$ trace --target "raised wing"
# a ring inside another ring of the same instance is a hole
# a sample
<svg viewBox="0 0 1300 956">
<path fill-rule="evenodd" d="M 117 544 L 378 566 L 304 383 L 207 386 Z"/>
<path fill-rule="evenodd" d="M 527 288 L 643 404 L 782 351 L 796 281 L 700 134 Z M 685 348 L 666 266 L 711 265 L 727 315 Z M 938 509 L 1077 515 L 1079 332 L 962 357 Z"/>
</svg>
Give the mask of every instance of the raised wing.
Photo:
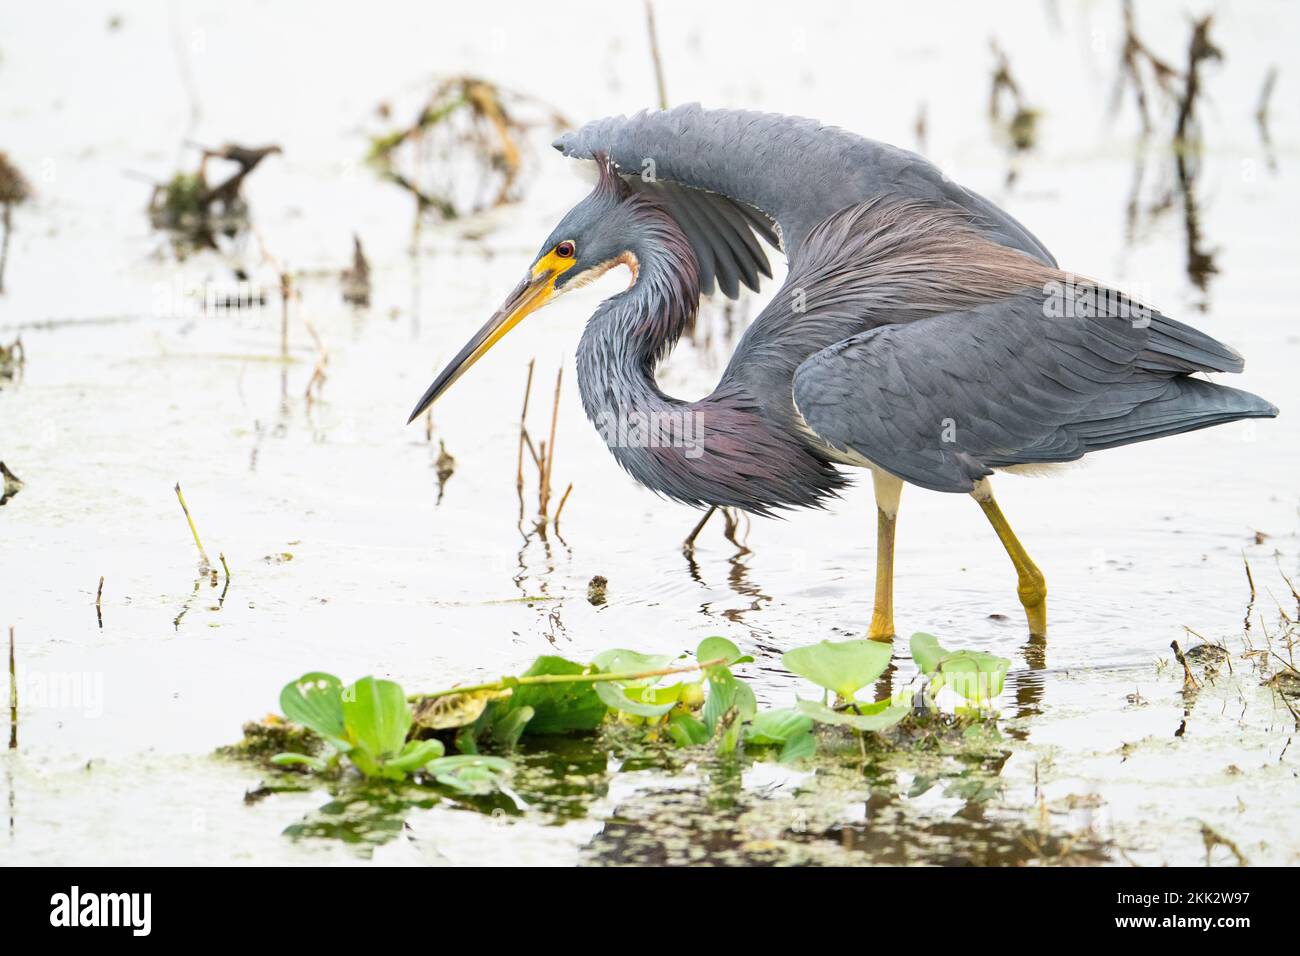
<svg viewBox="0 0 1300 956">
<path fill-rule="evenodd" d="M 716 287 L 732 300 L 738 296 L 740 283 L 755 291 L 760 289 L 760 276 L 772 277 L 772 272 L 767 257 L 755 236 L 756 232 L 777 249 L 781 247 L 774 223 L 760 212 L 723 195 L 668 182 L 647 182 L 635 175 L 624 177 L 634 191 L 654 193 L 672 215 L 688 238 L 696 255 L 700 270 L 701 292 L 712 295 Z"/>
<path fill-rule="evenodd" d="M 804 118 L 737 110 L 707 110 L 693 104 L 666 110 L 596 120 L 558 138 L 553 145 L 565 155 L 588 160 L 601 150 L 611 157 L 635 189 L 652 190 L 668 199 L 701 260 L 704 284 L 711 289 L 711 276 L 728 295 L 738 280 L 756 289 L 758 272 L 766 272 L 766 259 L 753 242 L 752 230 L 771 241 L 778 240 L 787 257 L 792 257 L 815 226 L 846 206 L 883 195 L 958 208 L 974 215 L 974 224 L 986 236 L 1052 265 L 1055 261 L 1043 245 L 1018 222 L 984 198 L 945 178 L 933 164 L 913 153 Z"/>
<path fill-rule="evenodd" d="M 910 482 L 936 491 L 967 492 L 995 467 L 1075 460 L 1092 451 L 1183 432 L 1241 418 L 1274 416 L 1278 410 L 1258 396 L 1186 376 L 1189 370 L 1239 371 L 1240 357 L 1210 337 L 1158 314 L 1136 320 L 1107 314 L 1054 318 L 1044 316 L 1042 295 L 1024 294 L 1005 300 L 865 332 L 818 352 L 800 366 L 794 377 L 794 402 L 809 427 L 832 447 L 861 457 Z"/>
</svg>

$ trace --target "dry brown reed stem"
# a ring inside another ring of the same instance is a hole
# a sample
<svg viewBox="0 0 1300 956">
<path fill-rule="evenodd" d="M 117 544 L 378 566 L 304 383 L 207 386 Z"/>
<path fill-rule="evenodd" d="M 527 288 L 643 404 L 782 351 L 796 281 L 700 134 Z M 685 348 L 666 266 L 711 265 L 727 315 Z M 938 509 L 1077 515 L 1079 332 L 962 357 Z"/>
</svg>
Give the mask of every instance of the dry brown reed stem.
<svg viewBox="0 0 1300 956">
<path fill-rule="evenodd" d="M 525 389 L 520 419 L 520 431 L 517 468 L 517 490 L 520 496 L 522 510 L 522 496 L 524 484 L 523 467 L 523 456 L 525 444 L 528 440 L 526 422 L 535 363 L 535 359 L 529 362 Z"/>
<path fill-rule="evenodd" d="M 558 535 L 560 528 L 560 518 L 563 510 L 573 488 L 572 482 L 570 482 L 561 498 L 553 520 L 553 525 Z"/>
<path fill-rule="evenodd" d="M 1198 688 L 1200 686 L 1194 675 L 1178 642 L 1176 640 L 1171 642 L 1171 647 L 1178 662 L 1182 667 L 1184 672 L 1184 687 Z"/>
<path fill-rule="evenodd" d="M 16 675 L 15 652 L 15 635 L 14 628 L 11 624 L 9 628 L 9 654 L 8 663 L 10 690 L 9 697 L 11 727 L 8 747 L 12 750 L 17 749 L 18 743 L 18 695 Z"/>
<path fill-rule="evenodd" d="M 317 397 L 326 379 L 325 369 L 329 361 L 329 355 L 320 336 L 304 312 L 303 322 L 317 350 L 317 361 L 303 395 L 310 409 L 314 401 L 314 392 Z"/>
<path fill-rule="evenodd" d="M 1202 63 L 1209 60 L 1222 60 L 1222 53 L 1209 39 L 1209 31 L 1212 21 L 1212 16 L 1208 15 L 1193 22 L 1193 31 L 1188 51 L 1188 63 L 1186 71 L 1183 94 L 1179 103 L 1179 110 L 1175 132 L 1175 142 L 1181 144 L 1187 142 L 1196 103 L 1201 93 L 1200 68 Z"/>
<path fill-rule="evenodd" d="M 292 276 L 286 271 L 281 271 L 279 276 L 282 301 L 281 332 L 281 357 L 283 361 L 287 361 L 289 356 L 288 335 L 290 304 L 292 289 Z"/>
<path fill-rule="evenodd" d="M 1243 563 L 1250 590 L 1250 597 L 1245 612 L 1243 625 L 1247 642 L 1249 645 L 1249 637 L 1251 629 L 1251 619 L 1256 600 L 1256 590 L 1252 572 L 1248 561 L 1243 552 Z"/>
<path fill-rule="evenodd" d="M 1121 58 L 1120 88 L 1116 89 L 1116 100 L 1126 79 L 1131 84 L 1144 133 L 1151 131 L 1150 106 L 1138 63 L 1144 62 L 1150 67 L 1157 87 L 1168 96 L 1172 96 L 1171 82 L 1178 78 L 1178 72 L 1170 65 L 1156 56 L 1137 34 L 1132 0 L 1125 0 L 1122 8 L 1125 37 Z"/>
<path fill-rule="evenodd" d="M 553 468 L 560 396 L 563 368 L 562 364 L 557 375 L 553 401 L 552 418 L 548 439 L 542 459 L 539 494 L 539 508 L 538 513 L 539 523 L 543 528 L 547 522 L 551 491 L 551 480 Z"/>
</svg>

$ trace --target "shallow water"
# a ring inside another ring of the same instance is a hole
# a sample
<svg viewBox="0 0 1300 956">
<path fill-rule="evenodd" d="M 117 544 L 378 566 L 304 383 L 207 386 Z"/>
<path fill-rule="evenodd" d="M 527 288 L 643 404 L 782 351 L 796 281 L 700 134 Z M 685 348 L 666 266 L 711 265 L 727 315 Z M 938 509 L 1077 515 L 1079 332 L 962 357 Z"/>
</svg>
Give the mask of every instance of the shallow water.
<svg viewBox="0 0 1300 956">
<path fill-rule="evenodd" d="M 433 443 L 404 417 L 431 377 L 513 285 L 541 235 L 587 187 L 539 144 L 539 182 L 525 206 L 497 215 L 485 241 L 427 227 L 412 259 L 409 202 L 360 166 L 378 101 L 417 97 L 428 73 L 473 70 L 552 101 L 575 121 L 641 107 L 652 93 L 640 21 L 592 4 L 576 34 L 543 23 L 533 45 L 472 10 L 454 31 L 420 8 L 308 18 L 308 6 L 134 5 L 112 31 L 108 14 L 44 4 L 10 23 L 0 44 L 0 145 L 32 177 L 39 199 L 17 213 L 0 313 L 0 345 L 20 333 L 29 359 L 15 382 L 0 381 L 0 457 L 26 484 L 0 510 L 0 625 L 15 625 L 21 701 L 18 750 L 2 758 L 10 821 L 0 851 L 6 861 L 612 862 L 673 856 L 706 828 L 722 829 L 715 856 L 730 859 L 1028 862 L 1020 832 L 1083 833 L 1082 861 L 1202 862 L 1201 821 L 1234 839 L 1251 862 L 1296 862 L 1300 835 L 1276 805 L 1296 802 L 1288 713 L 1243 672 L 1197 700 L 1185 734 L 1177 666 L 1156 672 L 1185 625 L 1240 652 L 1248 557 L 1271 628 L 1296 568 L 1298 420 L 1291 414 L 1300 347 L 1288 292 L 1297 255 L 1296 116 L 1282 75 L 1266 149 L 1252 119 L 1265 68 L 1295 47 L 1295 11 L 1230 4 L 1214 21 L 1225 63 L 1209 69 L 1198 221 L 1218 269 L 1204 292 L 1187 276 L 1185 223 L 1177 202 L 1124 236 L 1135 169 L 1146 160 L 1140 206 L 1157 205 L 1172 163 L 1158 147 L 1140 149 L 1132 110 L 1108 117 L 1119 15 L 1107 5 L 1062 6 L 1058 21 L 1038 5 L 995 28 L 973 8 L 869 16 L 851 4 L 811 4 L 804 32 L 669 2 L 659 5 L 671 97 L 807 114 L 912 148 L 917 105 L 927 104 L 928 153 L 958 180 L 991 196 L 1032 228 L 1071 270 L 1116 282 L 1240 349 L 1249 367 L 1231 382 L 1270 398 L 1284 415 L 1109 452 L 1050 478 L 1004 477 L 1000 502 L 1049 580 L 1052 635 L 1046 651 L 1026 645 L 1011 569 L 978 509 L 964 498 L 907 490 L 900 515 L 897 626 L 1012 657 L 1000 792 L 975 802 L 847 771 L 811 773 L 754 765 L 735 781 L 716 768 L 622 769 L 588 746 L 572 757 L 599 792 L 563 812 L 542 799 L 525 815 L 464 813 L 444 803 L 397 813 L 399 840 L 351 842 L 320 822 L 323 788 L 244 802 L 261 773 L 206 756 L 276 704 L 279 687 L 307 669 L 390 677 L 413 689 L 518 670 L 541 652 L 585 660 L 613 645 L 674 654 L 721 633 L 758 657 L 747 671 L 762 703 L 786 702 L 793 688 L 775 662 L 790 645 L 865 632 L 875 537 L 869 488 L 857 486 L 830 510 L 751 522 L 743 555 L 711 524 L 690 562 L 678 546 L 699 515 L 641 490 L 619 471 L 580 411 L 570 360 L 585 315 L 620 282 L 611 276 L 528 322 L 438 403 Z M 208 255 L 174 266 L 143 216 L 150 186 L 128 175 L 170 176 L 181 138 L 279 142 L 286 151 L 249 177 L 249 198 L 265 244 L 306 277 L 290 329 L 291 363 L 281 364 L 279 300 L 253 316 L 202 313 L 184 289 L 229 279 L 229 266 Z M 537 357 L 532 430 L 544 431 L 556 368 L 564 364 L 554 480 L 575 488 L 550 542 L 518 531 L 517 422 L 527 361 Z M 995 33 L 1041 117 L 1041 141 L 1006 188 L 1007 157 L 985 121 L 989 33 Z M 667 392 L 689 398 L 708 392 L 726 353 L 681 346 L 660 377 Z M 341 304 L 335 272 L 347 262 L 355 229 L 375 265 L 373 307 L 358 313 Z M 1143 33 L 1179 63 L 1187 30 L 1181 6 L 1142 4 Z M 230 587 L 196 576 L 194 546 L 171 488 L 179 480 L 210 556 L 225 554 Z M 588 82 L 551 85 L 545 57 L 580 54 L 595 64 Z M 303 399 L 317 356 L 304 316 L 329 352 L 319 401 Z M 176 58 L 180 47 L 200 96 L 196 129 Z M 812 822 L 799 831 L 784 803 L 807 791 Z M 440 494 L 434 465 L 441 440 L 457 465 Z M 608 604 L 587 603 L 587 581 L 608 578 Z M 848 55 L 868 35 L 874 55 Z"/>
</svg>

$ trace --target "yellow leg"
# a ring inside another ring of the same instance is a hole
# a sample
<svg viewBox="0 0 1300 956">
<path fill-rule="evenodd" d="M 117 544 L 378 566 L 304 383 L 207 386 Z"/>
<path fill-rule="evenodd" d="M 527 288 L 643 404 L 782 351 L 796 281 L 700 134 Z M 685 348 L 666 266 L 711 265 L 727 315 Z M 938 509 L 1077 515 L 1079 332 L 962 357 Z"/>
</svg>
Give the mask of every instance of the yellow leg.
<svg viewBox="0 0 1300 956">
<path fill-rule="evenodd" d="M 1046 596 L 1047 590 L 1044 576 L 1028 555 L 1018 540 L 996 502 L 987 480 L 981 480 L 972 493 L 990 522 L 1007 552 L 1018 574 L 1018 595 L 1026 614 L 1030 633 L 1034 637 L 1045 638 L 1047 631 Z"/>
<path fill-rule="evenodd" d="M 902 486 L 902 480 L 888 474 L 873 470 L 874 483 L 877 506 L 877 561 L 874 606 L 868 637 L 873 640 L 891 643 L 895 635 L 893 616 L 893 570 L 895 533 L 898 509 Z"/>
</svg>

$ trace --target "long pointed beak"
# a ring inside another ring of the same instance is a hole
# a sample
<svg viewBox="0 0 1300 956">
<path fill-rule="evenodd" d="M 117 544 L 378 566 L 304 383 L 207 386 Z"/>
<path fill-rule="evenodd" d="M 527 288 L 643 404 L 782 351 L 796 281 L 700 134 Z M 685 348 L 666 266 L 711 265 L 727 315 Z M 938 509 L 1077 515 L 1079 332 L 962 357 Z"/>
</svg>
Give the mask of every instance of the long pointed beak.
<svg viewBox="0 0 1300 956">
<path fill-rule="evenodd" d="M 459 352 L 437 377 L 416 405 L 408 420 L 408 425 L 420 415 L 518 323 L 526 316 L 546 303 L 554 294 L 553 279 L 556 273 L 550 269 L 535 275 L 529 275 L 514 289 L 503 304 Z"/>
</svg>

